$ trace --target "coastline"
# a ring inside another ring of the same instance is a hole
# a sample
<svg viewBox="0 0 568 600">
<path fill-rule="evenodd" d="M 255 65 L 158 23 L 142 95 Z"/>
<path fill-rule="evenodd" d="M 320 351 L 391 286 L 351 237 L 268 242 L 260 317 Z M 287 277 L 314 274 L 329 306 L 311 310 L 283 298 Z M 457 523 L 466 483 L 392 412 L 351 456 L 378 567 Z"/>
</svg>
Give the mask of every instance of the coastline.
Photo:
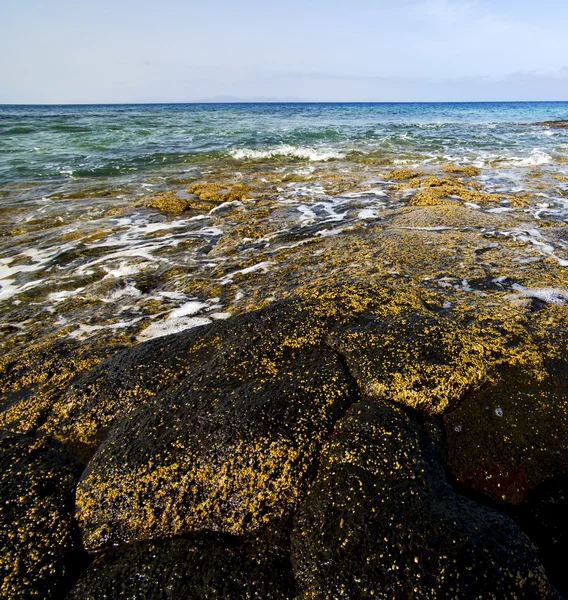
<svg viewBox="0 0 568 600">
<path fill-rule="evenodd" d="M 327 160 L 251 153 L 192 165 L 186 173 L 145 179 L 146 189 L 93 185 L 40 199 L 27 183 L 34 218 L 17 220 L 28 209 L 4 196 L 3 226 L 17 243 L 43 240 L 35 252 L 3 265 L 12 303 L 5 314 L 1 386 L 2 463 L 6 534 L 3 594 L 47 596 L 69 592 L 68 598 L 162 596 L 166 588 L 179 597 L 371 597 L 557 597 L 567 589 L 560 561 L 567 537 L 561 521 L 568 473 L 568 243 L 565 238 L 568 179 L 564 162 L 480 167 L 470 163 L 384 164 L 382 157 L 331 157 Z"/>
</svg>

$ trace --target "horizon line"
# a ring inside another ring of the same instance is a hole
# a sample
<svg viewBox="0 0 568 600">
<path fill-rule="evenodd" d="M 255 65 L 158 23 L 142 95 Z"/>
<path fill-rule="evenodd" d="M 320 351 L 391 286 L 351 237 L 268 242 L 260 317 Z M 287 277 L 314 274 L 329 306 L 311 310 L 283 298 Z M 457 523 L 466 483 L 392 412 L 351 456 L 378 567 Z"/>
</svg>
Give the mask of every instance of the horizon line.
<svg viewBox="0 0 568 600">
<path fill-rule="evenodd" d="M 268 100 L 236 100 L 232 101 L 214 100 L 188 101 L 176 101 L 168 102 L 164 101 L 150 102 L 59 102 L 37 103 L 18 102 L 14 103 L 0 103 L 0 107 L 20 107 L 71 106 L 157 106 L 180 105 L 232 105 L 255 104 L 284 104 L 288 105 L 311 104 L 367 104 L 371 105 L 378 104 L 511 104 L 530 103 L 534 104 L 551 103 L 568 103 L 568 99 L 564 100 L 460 100 L 456 101 L 450 100 L 435 100 L 431 101 L 425 100 L 385 101 L 340 101 L 314 101 L 308 100 L 290 101 Z"/>
</svg>

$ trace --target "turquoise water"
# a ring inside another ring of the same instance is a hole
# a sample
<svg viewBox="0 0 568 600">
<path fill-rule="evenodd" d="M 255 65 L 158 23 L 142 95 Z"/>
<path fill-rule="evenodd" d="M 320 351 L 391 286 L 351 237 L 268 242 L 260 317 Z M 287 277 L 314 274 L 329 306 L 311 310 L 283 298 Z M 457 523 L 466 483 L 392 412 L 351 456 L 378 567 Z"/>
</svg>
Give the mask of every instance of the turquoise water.
<svg viewBox="0 0 568 600">
<path fill-rule="evenodd" d="M 303 280 L 302 268 L 318 267 L 320 252 L 330 252 L 346 238 L 367 243 L 369 232 L 387 230 L 392 219 L 412 215 L 417 173 L 440 178 L 456 172 L 470 189 L 466 199 L 452 193 L 441 204 L 460 208 L 482 251 L 495 252 L 502 247 L 512 256 L 510 269 L 487 267 L 499 281 L 516 269 L 568 267 L 568 129 L 544 123 L 568 118 L 568 103 L 487 103 L 479 104 L 244 104 L 81 106 L 0 106 L 0 350 L 13 350 L 52 336 L 133 342 L 209 323 L 291 294 Z M 406 277 L 403 264 L 397 267 L 377 256 L 370 262 L 386 277 Z M 198 182 L 224 190 L 213 204 L 207 204 L 193 186 Z M 165 198 L 189 203 L 189 208 L 175 212 L 153 202 Z M 454 232 L 441 213 L 438 221 L 423 226 L 433 231 Z M 460 291 L 475 294 L 464 273 L 459 276 Z M 358 265 L 347 265 L 344 278 L 358 277 Z M 491 194 L 490 199 L 476 201 L 475 189 Z M 395 234 L 422 225 L 411 220 Z M 223 194 L 244 188 L 245 192 L 229 197 Z M 435 285 L 449 286 L 445 275 Z M 419 274 L 437 281 L 440 274 Z M 558 286 L 546 280 L 537 287 Z"/>
<path fill-rule="evenodd" d="M 76 106 L 0 106 L 0 181 L 9 182 L 27 180 L 114 176 L 149 172 L 159 167 L 189 165 L 207 158 L 248 159 L 256 160 L 277 157 L 305 160 L 330 160 L 371 154 L 386 161 L 410 163 L 446 160 L 490 166 L 501 162 L 513 164 L 544 164 L 568 155 L 568 131 L 532 125 L 537 122 L 568 118 L 568 102 L 538 103 L 448 103 L 368 104 L 207 104 Z"/>
</svg>

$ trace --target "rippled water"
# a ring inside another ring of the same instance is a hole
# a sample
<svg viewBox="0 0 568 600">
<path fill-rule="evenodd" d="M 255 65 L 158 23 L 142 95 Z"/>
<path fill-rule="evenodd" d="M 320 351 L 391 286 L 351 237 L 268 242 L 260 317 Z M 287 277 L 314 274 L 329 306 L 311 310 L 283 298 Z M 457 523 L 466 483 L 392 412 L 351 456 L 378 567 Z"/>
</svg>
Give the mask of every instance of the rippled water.
<svg viewBox="0 0 568 600">
<path fill-rule="evenodd" d="M 254 291 L 264 290 L 266 302 L 271 300 L 269 286 L 257 282 L 277 280 L 279 271 L 302 252 L 317 261 L 322 242 L 387 221 L 392 213 L 405 207 L 409 194 L 395 191 L 387 172 L 398 165 L 435 171 L 446 163 L 480 166 L 479 182 L 490 192 L 504 195 L 501 205 L 469 208 L 483 212 L 517 216 L 519 224 L 504 231 L 483 231 L 481 235 L 498 241 L 508 239 L 533 253 L 519 255 L 519 261 L 551 259 L 561 266 L 568 265 L 568 239 L 556 230 L 568 221 L 568 129 L 552 127 L 541 122 L 568 118 L 568 103 L 487 103 L 479 104 L 289 104 L 0 107 L 0 326 L 12 346 L 52 333 L 79 339 L 125 330 L 134 339 L 144 339 L 224 318 L 246 306 Z M 243 181 L 252 189 L 249 195 L 205 210 L 171 214 L 149 208 L 143 200 L 152 193 L 175 190 L 182 199 L 193 197 L 185 191 L 189 183 L 200 180 L 230 186 Z M 520 207 L 504 198 L 512 193 L 530 198 Z"/>
<path fill-rule="evenodd" d="M 104 176 L 146 172 L 161 165 L 187 165 L 208 157 L 223 156 L 262 158 L 280 155 L 311 159 L 344 157 L 353 152 L 374 153 L 386 159 L 424 161 L 440 159 L 459 160 L 490 164 L 501 161 L 539 163 L 568 153 L 566 133 L 545 127 L 527 128 L 525 123 L 568 118 L 568 103 L 462 103 L 452 104 L 311 104 L 165 105 L 0 107 L 0 178 L 5 181 L 46 178 Z"/>
</svg>

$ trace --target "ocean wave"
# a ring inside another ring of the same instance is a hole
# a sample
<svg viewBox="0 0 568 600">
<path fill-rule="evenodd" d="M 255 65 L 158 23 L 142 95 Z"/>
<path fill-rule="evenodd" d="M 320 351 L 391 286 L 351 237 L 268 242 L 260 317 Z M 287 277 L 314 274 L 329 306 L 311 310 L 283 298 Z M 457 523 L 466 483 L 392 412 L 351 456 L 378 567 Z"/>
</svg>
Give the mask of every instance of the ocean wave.
<svg viewBox="0 0 568 600">
<path fill-rule="evenodd" d="M 276 157 L 287 157 L 303 159 L 314 161 L 324 161 L 345 158 L 345 153 L 340 151 L 328 148 L 319 148 L 301 147 L 284 144 L 278 146 L 261 150 L 243 148 L 231 150 L 229 154 L 236 160 L 251 159 L 266 159 Z"/>
<path fill-rule="evenodd" d="M 534 150 L 530 156 L 522 158 L 516 157 L 506 159 L 516 166 L 537 166 L 549 163 L 553 161 L 552 157 L 548 154 L 542 151 L 538 150 Z"/>
</svg>

